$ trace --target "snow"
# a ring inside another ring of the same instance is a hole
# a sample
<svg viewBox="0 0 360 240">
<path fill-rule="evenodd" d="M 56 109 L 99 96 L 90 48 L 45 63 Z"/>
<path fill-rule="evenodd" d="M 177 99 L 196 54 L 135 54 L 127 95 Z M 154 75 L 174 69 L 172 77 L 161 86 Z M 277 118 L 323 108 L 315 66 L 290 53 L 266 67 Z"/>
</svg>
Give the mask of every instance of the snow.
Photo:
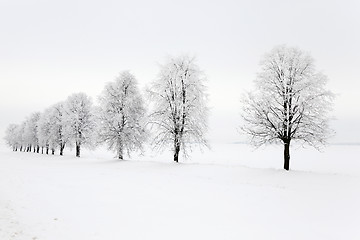
<svg viewBox="0 0 360 240">
<path fill-rule="evenodd" d="M 148 152 L 143 156 L 134 156 L 128 161 L 119 161 L 112 158 L 113 154 L 102 150 L 82 152 L 82 158 L 75 158 L 73 152 L 66 151 L 63 157 L 31 153 L 13 152 L 5 147 L 0 149 L 0 239 L 64 240 L 121 239 L 298 239 L 360 239 L 360 162 L 359 158 L 360 146 L 331 146 L 320 153 L 311 149 L 293 148 L 292 152 L 289 172 L 282 170 L 282 147 L 271 146 L 255 151 L 243 144 L 216 144 L 210 151 L 194 152 L 191 159 L 179 164 L 173 163 L 171 153 L 167 152 L 157 155 Z"/>
</svg>

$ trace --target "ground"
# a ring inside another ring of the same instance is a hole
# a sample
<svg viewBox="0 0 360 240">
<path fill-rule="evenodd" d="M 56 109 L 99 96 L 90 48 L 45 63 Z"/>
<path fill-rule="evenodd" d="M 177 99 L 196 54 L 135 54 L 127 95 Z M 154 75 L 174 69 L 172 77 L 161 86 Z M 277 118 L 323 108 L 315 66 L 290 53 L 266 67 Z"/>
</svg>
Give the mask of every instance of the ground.
<svg viewBox="0 0 360 240">
<path fill-rule="evenodd" d="M 0 153 L 0 239 L 39 240 L 73 240 L 154 239 L 335 239 L 360 239 L 360 162 L 359 158 L 360 146 L 331 146 L 319 153 L 313 149 L 292 148 L 291 171 L 287 172 L 282 169 L 282 148 L 272 146 L 254 151 L 244 144 L 218 144 L 208 151 L 193 153 L 192 158 L 178 164 L 171 162 L 171 154 L 166 152 L 159 155 L 146 153 L 145 156 L 135 156 L 125 161 L 119 161 L 113 158 L 111 153 L 101 150 L 93 152 L 85 151 L 80 159 L 67 152 L 64 157 L 31 153 L 13 152 L 9 149 L 1 148 Z"/>
</svg>

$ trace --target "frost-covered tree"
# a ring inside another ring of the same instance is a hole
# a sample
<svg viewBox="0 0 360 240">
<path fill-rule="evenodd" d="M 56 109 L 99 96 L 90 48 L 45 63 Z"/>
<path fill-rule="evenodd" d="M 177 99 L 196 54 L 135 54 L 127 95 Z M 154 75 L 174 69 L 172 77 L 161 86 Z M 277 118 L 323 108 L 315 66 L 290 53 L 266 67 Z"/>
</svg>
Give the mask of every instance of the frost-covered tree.
<svg viewBox="0 0 360 240">
<path fill-rule="evenodd" d="M 146 111 L 142 97 L 139 91 L 136 79 L 130 72 L 124 71 L 112 82 L 108 83 L 99 98 L 100 105 L 97 112 L 99 125 L 98 128 L 98 141 L 101 143 L 106 143 L 110 150 L 116 150 L 118 159 L 122 159 L 125 151 L 128 155 L 135 150 L 142 150 L 146 137 L 145 126 L 145 122 L 144 120 Z"/>
<path fill-rule="evenodd" d="M 54 107 L 49 107 L 41 114 L 38 125 L 38 134 L 39 144 L 42 150 L 42 154 L 43 152 L 44 147 L 46 150 L 46 154 L 49 154 L 49 150 L 51 150 L 53 155 L 56 148 L 57 148 L 58 142 L 57 143 L 58 134 L 56 130 L 57 128 L 56 113 Z"/>
<path fill-rule="evenodd" d="M 26 125 L 24 131 L 24 137 L 26 142 L 28 146 L 28 151 L 31 151 L 32 147 L 34 151 L 35 152 L 39 153 L 39 143 L 37 135 L 38 127 L 38 123 L 40 116 L 40 112 L 36 112 L 32 114 L 31 115 L 26 121 Z"/>
<path fill-rule="evenodd" d="M 29 130 L 28 125 L 29 120 L 27 119 L 23 122 L 23 126 L 24 128 L 22 134 L 22 140 L 24 144 L 25 149 L 27 149 L 24 151 L 28 152 L 31 152 L 32 147 L 31 144 L 31 134 L 30 136 L 31 132 Z"/>
<path fill-rule="evenodd" d="M 208 110 L 207 106 L 204 82 L 205 78 L 197 65 L 195 64 L 194 59 L 187 56 L 182 57 L 172 58 L 165 64 L 161 66 L 160 72 L 156 80 L 153 82 L 149 91 L 153 107 L 149 122 L 155 135 L 153 143 L 158 148 L 162 148 L 169 145 L 173 147 L 174 161 L 178 163 L 179 153 L 182 148 L 186 157 L 186 149 L 192 142 L 200 145 L 207 145 L 204 135 L 207 129 L 207 122 Z"/>
<path fill-rule="evenodd" d="M 66 138 L 75 143 L 76 151 L 76 156 L 80 158 L 80 151 L 82 145 L 90 145 L 93 143 L 93 139 L 95 128 L 95 120 L 93 112 L 92 102 L 90 98 L 86 94 L 82 93 L 77 93 L 69 96 L 65 103 L 64 109 L 66 114 L 65 115 L 64 121 L 67 127 L 66 134 Z"/>
<path fill-rule="evenodd" d="M 51 107 L 52 111 L 52 113 L 51 111 L 53 123 L 50 130 L 52 135 L 54 139 L 53 140 L 55 144 L 59 147 L 60 154 L 61 156 L 63 155 L 63 151 L 68 140 L 66 132 L 67 127 L 66 129 L 65 113 L 64 104 L 65 103 L 61 102 L 56 104 Z"/>
<path fill-rule="evenodd" d="M 241 129 L 251 137 L 251 141 L 254 145 L 258 146 L 269 143 L 276 143 L 281 142 L 284 146 L 284 169 L 289 170 L 290 156 L 290 141 L 297 140 L 317 148 L 324 144 L 332 132 L 329 128 L 329 119 L 328 115 L 331 109 L 333 99 L 334 95 L 329 91 L 325 89 L 327 77 L 315 69 L 314 61 L 310 55 L 298 49 L 284 46 L 279 46 L 274 48 L 271 52 L 267 54 L 261 63 L 261 69 L 255 82 L 257 90 L 244 96 L 242 116 L 244 123 Z"/>
<path fill-rule="evenodd" d="M 41 152 L 43 155 L 43 151 L 45 147 L 46 149 L 46 153 L 47 155 L 49 151 L 49 147 L 51 139 L 50 129 L 51 127 L 50 114 L 50 110 L 48 107 L 40 116 L 40 117 L 38 125 L 38 135 L 39 145 L 41 148 Z"/>
<path fill-rule="evenodd" d="M 26 123 L 24 120 L 19 126 L 17 130 L 16 139 L 17 139 L 19 146 L 20 144 L 20 149 L 18 150 L 22 151 L 26 151 L 27 149 L 26 144 L 27 146 L 24 135 L 26 124 Z"/>
<path fill-rule="evenodd" d="M 19 147 L 19 139 L 17 139 L 19 129 L 19 125 L 15 124 L 10 124 L 7 128 L 6 130 L 4 139 L 5 139 L 7 145 L 8 145 L 14 150 L 12 151 L 17 151 Z"/>
</svg>

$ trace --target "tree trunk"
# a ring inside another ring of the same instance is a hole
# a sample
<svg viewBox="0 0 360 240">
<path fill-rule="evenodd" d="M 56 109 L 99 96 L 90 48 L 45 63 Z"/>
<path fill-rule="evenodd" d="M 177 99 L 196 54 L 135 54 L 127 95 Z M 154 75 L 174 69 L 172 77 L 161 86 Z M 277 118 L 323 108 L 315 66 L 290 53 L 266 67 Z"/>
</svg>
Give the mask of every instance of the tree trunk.
<svg viewBox="0 0 360 240">
<path fill-rule="evenodd" d="M 47 143 L 46 148 L 46 154 L 50 153 L 49 152 L 49 147 Z"/>
<path fill-rule="evenodd" d="M 288 171 L 289 170 L 290 160 L 290 140 L 285 140 L 284 143 L 284 169 Z"/>
<path fill-rule="evenodd" d="M 118 147 L 118 158 L 119 160 L 123 160 L 123 146 L 122 145 Z"/>
<path fill-rule="evenodd" d="M 60 156 L 63 156 L 63 152 L 65 145 L 66 144 L 61 143 L 60 146 Z"/>
<path fill-rule="evenodd" d="M 55 151 L 55 149 L 53 148 L 50 150 L 52 151 L 52 155 L 54 155 Z"/>
<path fill-rule="evenodd" d="M 40 147 L 41 146 L 37 145 L 37 149 L 36 152 L 39 153 Z"/>
<path fill-rule="evenodd" d="M 80 142 L 76 142 L 76 157 L 80 157 L 80 149 L 81 143 Z"/>
<path fill-rule="evenodd" d="M 33 147 L 33 151 L 35 154 L 36 150 L 36 146 Z"/>
<path fill-rule="evenodd" d="M 180 144 L 176 138 L 174 141 L 174 161 L 177 162 L 178 162 L 179 155 L 180 149 Z"/>
<path fill-rule="evenodd" d="M 42 155 L 44 153 L 43 149 L 44 151 L 44 147 L 42 145 L 41 150 Z"/>
<path fill-rule="evenodd" d="M 22 146 L 20 146 L 20 153 L 22 150 Z"/>
</svg>

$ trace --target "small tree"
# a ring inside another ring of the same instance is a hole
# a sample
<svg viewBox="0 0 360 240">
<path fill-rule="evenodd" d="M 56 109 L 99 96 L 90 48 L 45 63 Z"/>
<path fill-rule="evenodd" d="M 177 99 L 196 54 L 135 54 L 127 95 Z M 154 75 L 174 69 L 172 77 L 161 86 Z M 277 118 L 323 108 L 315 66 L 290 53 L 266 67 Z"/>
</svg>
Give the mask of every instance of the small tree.
<svg viewBox="0 0 360 240">
<path fill-rule="evenodd" d="M 67 138 L 75 143 L 76 151 L 76 157 L 80 157 L 80 151 L 83 144 L 87 145 L 91 145 L 93 140 L 93 136 L 95 129 L 95 125 L 91 99 L 86 94 L 82 93 L 76 93 L 69 96 L 65 104 L 65 109 L 66 114 L 64 119 L 67 127 L 66 132 Z"/>
<path fill-rule="evenodd" d="M 165 146 L 172 145 L 174 154 L 174 161 L 178 163 L 179 153 L 182 148 L 186 156 L 187 143 L 196 143 L 200 145 L 207 145 L 204 135 L 207 128 L 207 121 L 208 109 L 206 105 L 206 98 L 204 82 L 204 77 L 196 64 L 195 65 L 194 59 L 187 56 L 182 57 L 172 58 L 166 64 L 162 66 L 157 79 L 153 82 L 149 91 L 151 100 L 153 104 L 153 109 L 150 115 L 150 123 L 155 134 L 153 143 L 156 147 L 161 148 Z"/>
<path fill-rule="evenodd" d="M 59 151 L 60 156 L 62 156 L 65 145 L 68 140 L 66 134 L 66 128 L 65 115 L 64 104 L 65 103 L 61 102 L 56 104 L 51 107 L 52 111 L 52 113 L 51 111 L 53 123 L 50 130 L 52 135 L 53 137 L 54 135 L 54 141 L 59 148 L 60 153 Z"/>
<path fill-rule="evenodd" d="M 16 137 L 17 140 L 20 147 L 19 151 L 24 151 L 24 153 L 27 149 L 26 148 L 26 143 L 24 135 L 25 130 L 26 126 L 26 122 L 24 120 L 19 126 L 17 130 Z"/>
<path fill-rule="evenodd" d="M 138 149 L 142 150 L 144 142 L 146 138 L 145 129 L 145 123 L 144 119 L 146 113 L 143 100 L 140 94 L 135 77 L 127 71 L 123 71 L 115 80 L 115 82 L 108 83 L 99 98 L 100 105 L 98 109 L 98 118 L 99 122 L 98 133 L 98 141 L 102 143 L 106 143 L 110 150 L 116 150 L 118 159 L 123 159 L 124 150 L 129 156 L 131 151 L 138 150 Z"/>
<path fill-rule="evenodd" d="M 19 142 L 17 138 L 17 133 L 19 129 L 19 126 L 16 124 L 10 124 L 6 130 L 4 138 L 7 144 L 8 145 L 14 150 L 12 151 L 17 151 L 19 147 Z"/>
<path fill-rule="evenodd" d="M 42 150 L 42 154 L 44 146 L 46 150 L 46 154 L 49 154 L 49 150 L 51 150 L 53 154 L 58 144 L 58 135 L 57 128 L 56 113 L 54 107 L 48 107 L 41 115 L 39 121 L 38 134 L 39 144 Z"/>
<path fill-rule="evenodd" d="M 24 130 L 24 134 L 25 140 L 26 141 L 28 145 L 29 150 L 30 152 L 32 147 L 33 147 L 33 151 L 39 153 L 39 143 L 37 135 L 38 127 L 38 123 L 40 116 L 40 112 L 35 112 L 28 118 L 26 122 L 26 126 Z"/>
<path fill-rule="evenodd" d="M 49 149 L 49 145 L 51 137 L 50 130 L 51 126 L 50 115 L 50 109 L 46 109 L 40 116 L 38 130 L 38 134 L 39 144 L 41 148 L 41 152 L 42 154 L 44 153 L 43 151 L 44 147 L 46 150 L 46 154 L 48 154 Z"/>
<path fill-rule="evenodd" d="M 243 100 L 243 108 L 242 117 L 245 124 L 241 127 L 242 131 L 250 135 L 252 144 L 258 146 L 269 143 L 280 142 L 284 144 L 284 169 L 289 171 L 290 157 L 290 142 L 293 140 L 299 140 L 316 148 L 326 143 L 326 140 L 331 134 L 328 123 L 329 119 L 328 114 L 332 107 L 333 94 L 325 89 L 327 77 L 321 73 L 315 70 L 314 61 L 309 55 L 298 49 L 284 46 L 280 46 L 274 48 L 264 59 L 261 63 L 261 70 L 255 82 L 256 86 L 256 90 L 252 93 L 248 93 Z"/>
</svg>

